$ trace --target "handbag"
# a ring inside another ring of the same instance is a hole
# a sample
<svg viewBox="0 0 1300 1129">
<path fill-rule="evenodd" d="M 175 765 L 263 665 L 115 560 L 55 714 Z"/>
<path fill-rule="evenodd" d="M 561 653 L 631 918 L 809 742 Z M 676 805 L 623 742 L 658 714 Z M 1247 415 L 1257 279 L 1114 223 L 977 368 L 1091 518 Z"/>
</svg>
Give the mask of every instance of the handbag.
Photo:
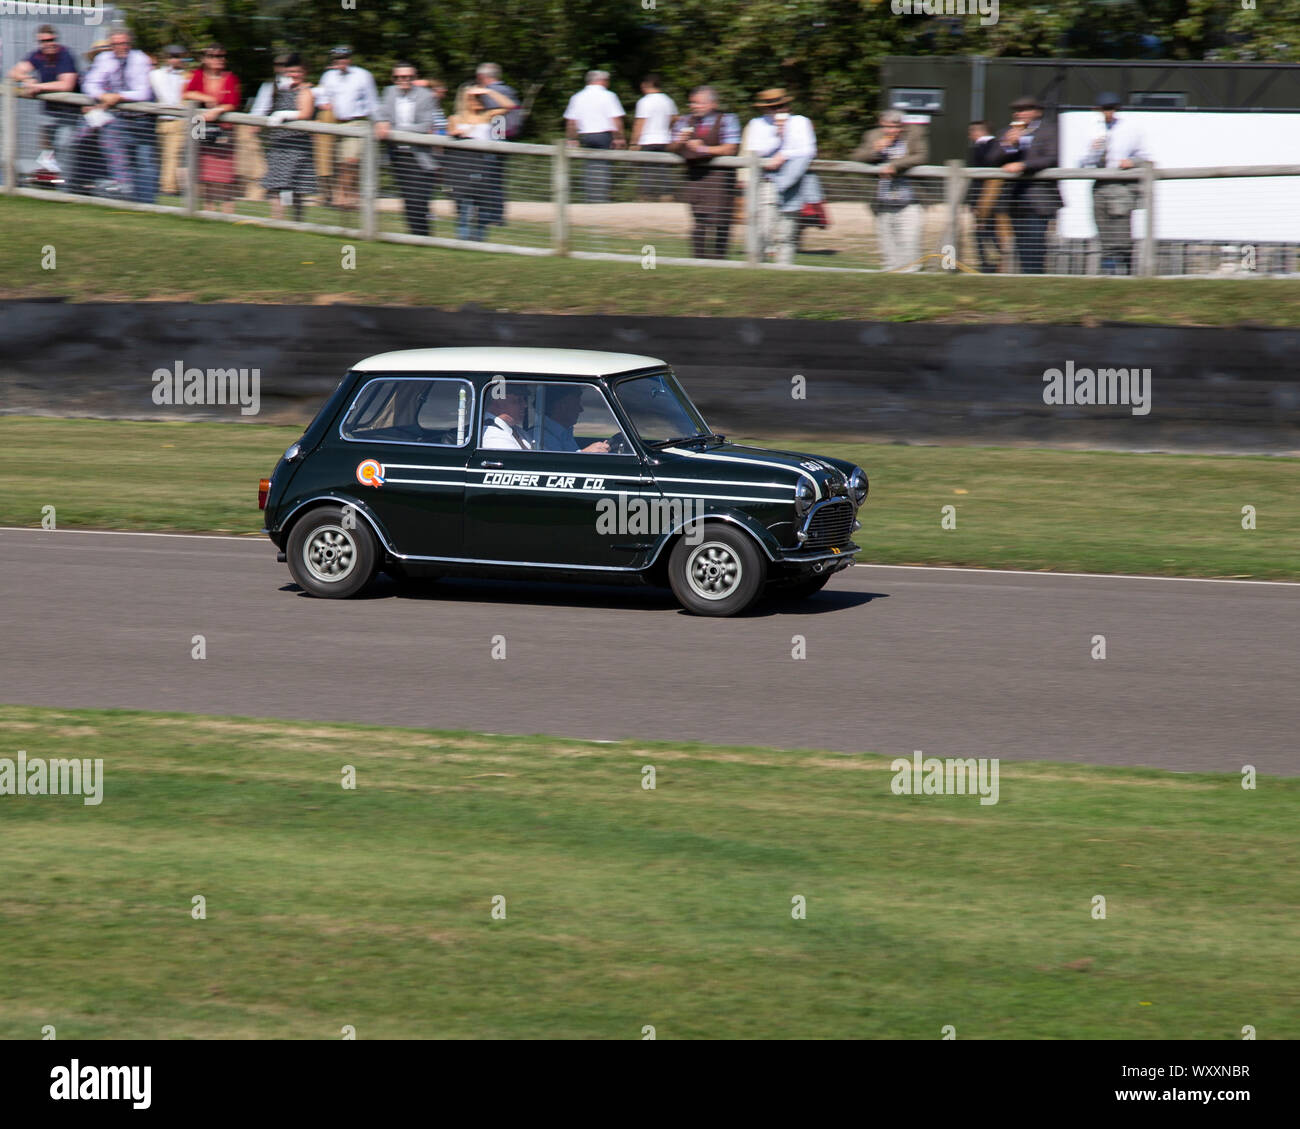
<svg viewBox="0 0 1300 1129">
<path fill-rule="evenodd" d="M 205 126 L 200 137 L 200 143 L 215 148 L 224 148 L 232 144 L 231 126 L 217 125 L 209 122 Z"/>
<path fill-rule="evenodd" d="M 816 201 L 803 204 L 800 213 L 801 220 L 807 226 L 827 229 L 830 225 L 828 215 L 823 201 Z"/>
</svg>

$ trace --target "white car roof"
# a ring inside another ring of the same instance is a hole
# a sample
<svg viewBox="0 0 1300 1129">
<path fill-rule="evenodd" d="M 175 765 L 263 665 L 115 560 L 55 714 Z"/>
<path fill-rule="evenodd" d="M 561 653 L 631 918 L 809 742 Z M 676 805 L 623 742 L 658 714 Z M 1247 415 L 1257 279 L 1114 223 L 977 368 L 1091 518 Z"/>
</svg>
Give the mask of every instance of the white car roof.
<svg viewBox="0 0 1300 1129">
<path fill-rule="evenodd" d="M 665 361 L 644 355 L 571 349 L 502 347 L 445 347 L 394 351 L 369 357 L 353 366 L 354 371 L 417 372 L 491 372 L 496 373 L 583 376 L 600 376 L 653 367 L 665 367 Z"/>
</svg>

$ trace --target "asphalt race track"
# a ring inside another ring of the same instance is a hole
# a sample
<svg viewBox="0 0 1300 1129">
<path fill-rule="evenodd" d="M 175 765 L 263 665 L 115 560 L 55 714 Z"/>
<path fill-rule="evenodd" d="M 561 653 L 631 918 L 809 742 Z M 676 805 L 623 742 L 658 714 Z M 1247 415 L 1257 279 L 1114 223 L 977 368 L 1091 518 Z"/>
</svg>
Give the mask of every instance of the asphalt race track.
<svg viewBox="0 0 1300 1129">
<path fill-rule="evenodd" d="M 268 540 L 0 530 L 4 635 L 0 701 L 60 707 L 115 707 L 361 722 L 507 733 L 547 733 L 595 739 L 638 738 L 868 751 L 1152 766 L 1184 770 L 1300 774 L 1300 585 L 872 567 L 854 568 L 803 604 L 767 604 L 740 620 L 689 617 L 661 590 L 452 580 L 408 591 L 383 581 L 372 598 L 322 601 L 299 593 Z M 206 636 L 207 659 L 191 659 L 191 638 Z M 1107 659 L 1092 659 L 1093 635 L 1106 636 Z M 806 660 L 790 657 L 796 634 L 806 638 Z M 490 656 L 496 635 L 506 637 L 506 659 Z"/>
</svg>

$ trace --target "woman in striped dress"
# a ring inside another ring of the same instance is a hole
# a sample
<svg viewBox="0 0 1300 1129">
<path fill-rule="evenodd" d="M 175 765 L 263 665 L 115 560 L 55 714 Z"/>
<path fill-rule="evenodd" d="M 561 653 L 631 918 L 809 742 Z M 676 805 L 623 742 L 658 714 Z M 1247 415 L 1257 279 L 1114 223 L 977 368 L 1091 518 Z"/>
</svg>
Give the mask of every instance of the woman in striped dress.
<svg viewBox="0 0 1300 1129">
<path fill-rule="evenodd" d="M 281 219 L 286 195 L 291 199 L 294 219 L 301 222 L 303 215 L 303 199 L 317 191 L 313 159 L 312 134 L 302 131 L 268 128 L 266 142 L 267 171 L 263 184 L 271 199 L 271 217 Z M 283 74 L 289 85 L 275 90 L 268 119 L 271 127 L 290 120 L 311 120 L 315 109 L 311 86 L 305 80 L 305 70 L 299 55 L 293 54 L 289 58 Z"/>
</svg>

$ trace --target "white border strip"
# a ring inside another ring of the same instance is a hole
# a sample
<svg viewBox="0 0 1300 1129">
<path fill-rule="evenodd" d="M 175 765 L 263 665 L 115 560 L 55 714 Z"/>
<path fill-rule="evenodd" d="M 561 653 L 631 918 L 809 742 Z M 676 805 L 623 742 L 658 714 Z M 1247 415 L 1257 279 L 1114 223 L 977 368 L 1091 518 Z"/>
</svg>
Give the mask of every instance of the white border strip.
<svg viewBox="0 0 1300 1129">
<path fill-rule="evenodd" d="M 954 566 L 934 566 L 900 565 L 857 562 L 856 568 L 865 568 L 968 573 L 1036 577 L 1066 577 L 1090 579 L 1112 579 L 1268 586 L 1278 586 L 1300 588 L 1300 582 L 1289 581 L 1163 576 L 1140 574 L 1089 573 L 1034 570 L 1017 570 Z"/>
<path fill-rule="evenodd" d="M 1289 581 L 1161 576 L 1138 574 L 1119 574 L 997 569 L 975 567 L 902 565 L 856 562 L 857 569 L 882 569 L 947 572 L 1053 578 L 1076 578 L 1100 580 L 1133 580 L 1264 586 L 1277 586 L 1300 589 L 1300 582 Z M 263 546 L 270 543 L 262 533 L 239 536 L 234 535 L 68 529 L 49 531 L 34 527 L 2 526 L 0 532 L 20 532 L 47 535 L 51 532 L 76 534 L 189 539 L 228 540 Z"/>
<path fill-rule="evenodd" d="M 267 543 L 266 535 L 259 530 L 256 534 L 236 535 L 227 535 L 208 533 L 192 534 L 163 532 L 68 529 L 45 530 L 39 527 L 0 527 L 0 532 L 21 532 L 47 535 L 51 532 L 62 533 L 187 539 L 228 540 L 249 543 Z"/>
</svg>

